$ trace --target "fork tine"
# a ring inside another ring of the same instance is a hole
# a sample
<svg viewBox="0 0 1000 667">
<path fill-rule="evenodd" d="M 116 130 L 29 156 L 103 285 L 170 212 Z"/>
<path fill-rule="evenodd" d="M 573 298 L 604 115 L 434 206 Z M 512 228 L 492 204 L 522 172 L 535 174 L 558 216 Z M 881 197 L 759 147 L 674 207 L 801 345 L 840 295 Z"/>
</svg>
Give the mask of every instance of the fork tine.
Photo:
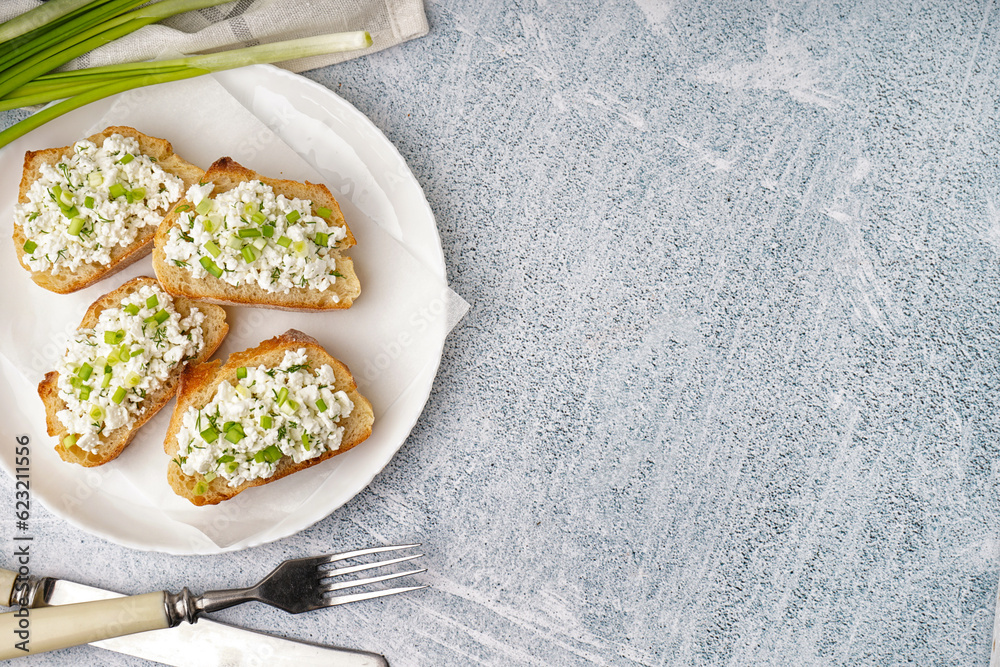
<svg viewBox="0 0 1000 667">
<path fill-rule="evenodd" d="M 418 554 L 410 556 L 396 558 L 372 563 L 366 563 L 343 567 L 320 570 L 321 579 L 325 579 L 337 576 L 359 572 L 380 567 L 408 561 L 421 557 L 425 554 Z"/>
<path fill-rule="evenodd" d="M 330 592 L 347 588 L 370 584 L 422 573 L 426 572 L 426 568 L 422 568 L 408 571 L 377 576 L 364 579 L 358 579 L 335 582 L 321 586 L 320 590 L 324 592 Z"/>
<path fill-rule="evenodd" d="M 340 605 L 357 601 L 377 598 L 427 588 L 429 585 L 418 585 L 420 586 L 404 587 L 354 594 L 331 597 L 324 600 L 323 605 L 325 607 Z"/>
<path fill-rule="evenodd" d="M 333 554 L 318 558 L 323 563 L 331 563 L 356 557 L 375 553 L 379 553 L 417 547 L 421 546 L 420 542 L 412 544 L 396 545 L 389 546 L 368 548 L 337 554 Z"/>
</svg>

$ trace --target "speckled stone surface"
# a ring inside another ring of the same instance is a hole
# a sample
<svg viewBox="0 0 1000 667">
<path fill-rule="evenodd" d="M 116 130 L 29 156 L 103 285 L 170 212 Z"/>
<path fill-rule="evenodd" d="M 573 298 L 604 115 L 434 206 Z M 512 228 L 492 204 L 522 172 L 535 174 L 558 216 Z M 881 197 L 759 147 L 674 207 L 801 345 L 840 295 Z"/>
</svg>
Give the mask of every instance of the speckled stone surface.
<svg viewBox="0 0 1000 667">
<path fill-rule="evenodd" d="M 998 122 L 1000 11 L 991 3 L 857 1 L 845 3 L 461 1 L 429 2 L 430 35 L 397 48 L 306 75 L 343 95 L 381 128 L 410 164 L 437 216 L 451 285 L 473 307 L 450 337 L 431 400 L 403 449 L 367 490 L 321 523 L 277 543 L 217 557 L 179 557 L 137 552 L 103 542 L 36 508 L 34 570 L 133 593 L 187 585 L 196 591 L 245 580 L 282 559 L 349 545 L 419 539 L 427 543 L 428 591 L 296 618 L 251 604 L 218 615 L 237 624 L 384 653 L 393 665 L 984 665 L 988 662 L 1000 557 L 998 485 L 1000 356 L 1000 128 Z M 142 661 L 85 647 L 23 660 L 25 665 L 141 665 Z M 0 482 L 0 507 L 13 506 L 12 482 Z"/>
</svg>

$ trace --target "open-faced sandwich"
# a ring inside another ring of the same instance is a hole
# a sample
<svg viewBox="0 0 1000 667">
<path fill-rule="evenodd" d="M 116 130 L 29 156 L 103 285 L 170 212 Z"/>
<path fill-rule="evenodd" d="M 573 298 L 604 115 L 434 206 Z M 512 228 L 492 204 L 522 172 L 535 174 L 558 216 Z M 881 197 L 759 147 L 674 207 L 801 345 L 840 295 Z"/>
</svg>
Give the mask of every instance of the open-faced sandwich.
<svg viewBox="0 0 1000 667">
<path fill-rule="evenodd" d="M 370 435 L 374 419 L 371 403 L 359 393 L 348 367 L 327 353 L 316 340 L 294 329 L 248 350 L 232 354 L 223 366 L 218 360 L 188 367 L 182 375 L 180 391 L 163 447 L 170 458 L 168 480 L 175 492 L 196 505 L 217 504 L 253 486 L 265 484 L 319 463 L 356 446 Z"/>
<path fill-rule="evenodd" d="M 341 254 L 356 243 L 336 201 L 326 186 L 264 177 L 228 158 L 220 158 L 206 171 L 202 185 L 190 187 L 185 199 L 175 204 L 156 234 L 153 263 L 157 277 L 169 292 L 216 303 L 250 305 L 290 310 L 329 310 L 349 307 L 360 294 L 360 285 L 350 258 Z"/>
<path fill-rule="evenodd" d="M 65 356 L 56 369 L 47 373 L 37 389 L 46 409 L 47 432 L 58 439 L 56 450 L 64 460 L 87 466 L 101 465 L 115 459 L 133 438 L 140 427 L 162 408 L 177 391 L 181 372 L 188 363 L 204 361 L 216 350 L 228 331 L 225 309 L 215 305 L 195 303 L 183 297 L 170 297 L 153 278 L 139 277 L 100 298 L 89 308 L 76 332 L 70 339 Z"/>
<path fill-rule="evenodd" d="M 27 152 L 14 217 L 13 239 L 19 262 L 30 274 L 35 283 L 53 292 L 68 293 L 84 288 L 120 270 L 149 253 L 156 230 L 168 210 L 190 186 L 198 183 L 204 171 L 174 154 L 169 141 L 148 136 L 132 128 L 114 126 L 71 146 Z"/>
</svg>

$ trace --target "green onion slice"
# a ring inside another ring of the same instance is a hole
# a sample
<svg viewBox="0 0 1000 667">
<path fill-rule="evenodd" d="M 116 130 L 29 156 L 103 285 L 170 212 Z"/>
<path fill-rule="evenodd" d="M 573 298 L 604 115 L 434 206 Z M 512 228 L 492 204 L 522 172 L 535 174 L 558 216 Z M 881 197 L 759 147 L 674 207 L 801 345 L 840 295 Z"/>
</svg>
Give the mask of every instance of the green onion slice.
<svg viewBox="0 0 1000 667">
<path fill-rule="evenodd" d="M 199 261 L 202 266 L 205 270 L 216 278 L 220 278 L 222 275 L 222 271 L 210 257 L 202 257 Z"/>
</svg>

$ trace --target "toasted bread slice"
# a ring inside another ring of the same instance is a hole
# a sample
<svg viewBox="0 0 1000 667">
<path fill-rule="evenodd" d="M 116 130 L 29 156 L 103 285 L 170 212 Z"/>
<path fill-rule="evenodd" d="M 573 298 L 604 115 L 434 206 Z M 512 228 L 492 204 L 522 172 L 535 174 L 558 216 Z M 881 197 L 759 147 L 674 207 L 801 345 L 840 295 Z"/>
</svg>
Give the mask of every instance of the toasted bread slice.
<svg viewBox="0 0 1000 667">
<path fill-rule="evenodd" d="M 285 333 L 263 342 L 254 348 L 232 354 L 224 365 L 217 360 L 188 367 L 182 375 L 180 391 L 164 444 L 165 451 L 171 459 L 177 458 L 180 447 L 177 436 L 181 428 L 184 414 L 190 408 L 199 408 L 210 403 L 223 379 L 235 386 L 239 381 L 237 374 L 240 367 L 264 366 L 273 368 L 280 365 L 286 352 L 304 348 L 310 366 L 316 368 L 325 364 L 333 368 L 335 381 L 331 390 L 344 391 L 355 405 L 349 416 L 340 418 L 338 425 L 345 427 L 340 446 L 315 458 L 295 463 L 289 455 L 280 459 L 272 476 L 248 480 L 233 488 L 221 475 L 206 483 L 202 475 L 186 475 L 176 462 L 171 460 L 168 470 L 168 481 L 176 493 L 196 505 L 216 504 L 235 496 L 248 488 L 265 484 L 312 466 L 351 449 L 368 438 L 372 431 L 374 415 L 370 402 L 359 393 L 354 379 L 347 367 L 324 350 L 315 339 L 297 330 L 291 329 Z M 196 493 L 196 486 L 200 483 L 205 486 L 205 493 Z"/>
<path fill-rule="evenodd" d="M 149 253 L 157 226 L 150 225 L 142 229 L 134 241 L 129 246 L 117 246 L 111 252 L 111 262 L 107 264 L 92 263 L 83 265 L 74 270 L 50 271 L 33 271 L 25 260 L 24 246 L 27 239 L 21 226 L 15 222 L 13 236 L 18 261 L 31 275 L 32 281 L 44 288 L 57 293 L 69 293 L 82 289 L 123 269 Z M 131 127 L 113 126 L 87 138 L 99 146 L 105 139 L 115 134 L 133 138 L 137 141 L 142 153 L 155 159 L 161 168 L 184 181 L 184 190 L 200 181 L 204 171 L 174 154 L 171 144 L 166 140 L 148 136 Z M 19 190 L 18 203 L 27 203 L 29 186 L 39 179 L 41 164 L 56 165 L 73 150 L 71 146 L 33 151 L 25 153 L 23 172 Z M 167 209 L 160 209 L 160 214 L 166 214 Z"/>
<path fill-rule="evenodd" d="M 168 261 L 165 252 L 171 229 L 177 226 L 180 213 L 193 207 L 192 203 L 185 199 L 176 203 L 156 232 L 152 266 L 158 278 L 168 292 L 220 304 L 246 305 L 285 310 L 302 311 L 324 310 L 348 308 L 360 294 L 361 288 L 351 259 L 340 253 L 357 244 L 342 214 L 338 203 L 325 185 L 268 178 L 242 166 L 230 158 L 224 157 L 212 164 L 201 180 L 215 184 L 211 199 L 232 189 L 242 182 L 257 180 L 273 188 L 276 194 L 311 201 L 314 209 L 327 208 L 332 212 L 326 219 L 330 227 L 345 227 L 347 236 L 331 251 L 336 257 L 336 271 L 341 275 L 328 288 L 323 291 L 307 287 L 292 287 L 286 292 L 271 292 L 249 283 L 233 286 L 216 277 L 195 278 L 191 270 Z"/>
<path fill-rule="evenodd" d="M 63 438 L 70 434 L 56 414 L 68 407 L 60 395 L 58 386 L 59 376 L 58 371 L 49 371 L 37 388 L 45 408 L 47 433 L 58 438 L 55 449 L 63 460 L 89 467 L 105 464 L 119 456 L 141 427 L 161 409 L 174 395 L 177 391 L 182 370 L 187 364 L 183 362 L 175 367 L 165 382 L 156 390 L 146 396 L 143 403 L 144 408 L 131 426 L 124 425 L 103 436 L 95 452 L 88 452 L 75 445 L 68 449 L 62 445 Z M 195 306 L 206 315 L 202 325 L 204 344 L 202 350 L 188 364 L 206 361 L 219 346 L 228 331 L 225 309 L 215 305 L 195 303 L 183 297 L 173 297 L 174 307 L 183 317 L 187 317 Z M 148 284 L 157 285 L 155 279 L 143 276 L 135 278 L 100 298 L 91 305 L 80 324 L 80 329 L 95 327 L 102 311 L 117 306 L 126 298 Z"/>
</svg>

